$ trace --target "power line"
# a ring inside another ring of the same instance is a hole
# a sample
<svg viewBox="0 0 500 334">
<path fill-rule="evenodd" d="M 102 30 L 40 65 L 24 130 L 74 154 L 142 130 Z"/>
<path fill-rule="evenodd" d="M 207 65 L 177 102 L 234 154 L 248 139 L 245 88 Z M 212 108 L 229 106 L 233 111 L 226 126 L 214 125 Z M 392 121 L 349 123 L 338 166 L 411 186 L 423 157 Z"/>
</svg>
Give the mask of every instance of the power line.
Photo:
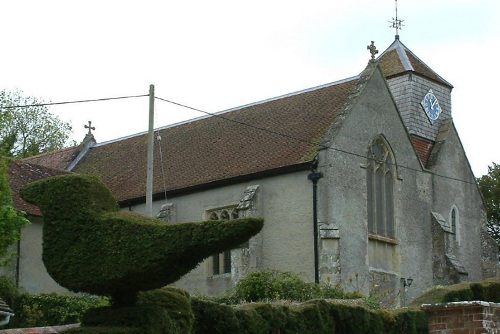
<svg viewBox="0 0 500 334">
<path fill-rule="evenodd" d="M 159 97 L 155 97 L 156 99 L 179 106 L 185 108 L 200 112 L 210 116 L 217 117 L 235 123 L 269 133 L 281 136 L 286 138 L 305 143 L 309 145 L 316 146 L 319 144 L 298 138 L 272 130 L 229 118 L 217 113 L 213 113 L 192 107 L 176 102 L 165 99 Z M 356 153 L 340 149 L 326 146 L 320 144 L 321 148 L 328 149 L 333 151 L 342 153 L 365 159 L 374 160 L 376 159 Z M 477 183 L 456 178 L 436 173 L 433 173 L 433 175 L 443 178 L 464 183 L 468 184 L 477 185 Z M 411 167 L 394 163 L 389 163 L 393 166 L 412 171 L 422 173 L 427 173 L 424 171 Z"/>
<path fill-rule="evenodd" d="M 144 94 L 142 95 L 136 95 L 116 97 L 101 98 L 95 99 L 77 100 L 73 101 L 55 102 L 42 103 L 36 104 L 24 105 L 4 106 L 0 106 L 0 109 L 8 109 L 21 108 L 36 107 L 56 105 L 74 104 L 78 103 L 97 102 L 107 101 L 114 100 L 127 99 L 143 97 L 149 96 L 148 94 Z"/>
<path fill-rule="evenodd" d="M 283 133 L 240 121 L 229 118 L 217 113 L 212 113 L 180 103 L 155 96 L 156 99 L 172 104 L 195 111 L 211 116 L 216 117 L 235 123 L 262 131 L 307 144 L 312 146 L 316 146 L 319 144 L 291 136 Z M 147 94 L 142 94 L 140 95 L 134 95 L 115 97 L 92 99 L 58 102 L 54 102 L 35 104 L 26 105 L 4 106 L 0 106 L 0 109 L 6 109 L 21 108 L 72 104 L 80 103 L 97 102 L 144 97 L 150 96 Z M 341 149 L 325 146 L 320 144 L 321 148 L 354 156 L 365 159 L 374 159 L 363 155 Z M 476 182 L 472 182 L 453 177 L 435 173 L 432 173 L 436 176 L 455 181 L 476 185 Z M 393 166 L 421 173 L 426 173 L 424 171 L 407 166 L 394 163 L 391 163 Z"/>
</svg>

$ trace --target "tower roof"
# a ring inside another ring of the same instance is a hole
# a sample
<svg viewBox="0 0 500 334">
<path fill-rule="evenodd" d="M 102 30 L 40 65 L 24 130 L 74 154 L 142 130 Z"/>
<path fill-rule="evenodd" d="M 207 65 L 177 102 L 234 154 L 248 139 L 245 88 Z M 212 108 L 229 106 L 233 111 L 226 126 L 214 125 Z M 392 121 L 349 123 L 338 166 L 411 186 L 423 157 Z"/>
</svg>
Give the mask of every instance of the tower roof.
<svg viewBox="0 0 500 334">
<path fill-rule="evenodd" d="M 396 34 L 396 39 L 378 58 L 382 72 L 386 78 L 398 76 L 410 72 L 412 72 L 449 87 L 454 88 L 451 84 L 436 73 L 412 52 L 400 41 L 398 36 Z"/>
</svg>

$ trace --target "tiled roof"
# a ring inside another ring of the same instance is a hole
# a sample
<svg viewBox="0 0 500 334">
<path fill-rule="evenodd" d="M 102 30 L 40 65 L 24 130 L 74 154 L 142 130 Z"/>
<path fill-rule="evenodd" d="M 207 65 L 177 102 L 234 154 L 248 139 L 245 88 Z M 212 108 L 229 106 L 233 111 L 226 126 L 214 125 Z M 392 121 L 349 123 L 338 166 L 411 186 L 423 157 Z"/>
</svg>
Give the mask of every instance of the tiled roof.
<svg viewBox="0 0 500 334">
<path fill-rule="evenodd" d="M 13 203 L 14 207 L 35 216 L 41 216 L 40 210 L 35 206 L 26 202 L 19 197 L 19 191 L 21 187 L 28 183 L 41 179 L 52 176 L 63 174 L 67 172 L 61 170 L 25 162 L 26 161 L 14 161 L 8 166 L 9 183 L 12 195 Z"/>
<path fill-rule="evenodd" d="M 416 136 L 411 136 L 411 140 L 414 147 L 421 161 L 424 166 L 427 166 L 430 153 L 433 147 L 434 143 L 433 141 Z"/>
<path fill-rule="evenodd" d="M 65 170 L 76 156 L 78 148 L 78 145 L 73 147 L 65 148 L 60 150 L 46 153 L 30 157 L 22 160 L 23 161 L 56 169 Z"/>
<path fill-rule="evenodd" d="M 236 178 L 301 166 L 313 159 L 317 153 L 317 145 L 323 138 L 339 113 L 344 108 L 350 94 L 355 91 L 359 83 L 357 77 L 222 112 L 216 115 L 155 130 L 161 137 L 161 156 L 157 140 L 155 140 L 154 177 L 154 193 L 164 193 L 162 173 L 165 174 L 166 188 L 170 191 L 185 189 Z M 95 145 L 76 166 L 73 171 L 79 173 L 96 175 L 109 187 L 118 201 L 141 198 L 145 195 L 145 190 L 147 151 L 147 134 L 144 133 L 119 140 Z"/>
<path fill-rule="evenodd" d="M 377 59 L 380 65 L 382 72 L 386 78 L 388 78 L 408 72 L 413 72 L 450 87 L 454 87 L 451 84 L 441 77 L 423 62 L 400 41 L 398 37 Z"/>
<path fill-rule="evenodd" d="M 44 166 L 56 169 L 65 170 L 69 170 L 73 167 L 74 163 L 78 161 L 81 155 L 85 154 L 89 147 L 93 146 L 96 142 L 92 134 L 87 134 L 86 136 L 80 145 L 62 149 L 57 151 L 50 152 L 26 158 L 23 161 L 30 163 Z"/>
</svg>

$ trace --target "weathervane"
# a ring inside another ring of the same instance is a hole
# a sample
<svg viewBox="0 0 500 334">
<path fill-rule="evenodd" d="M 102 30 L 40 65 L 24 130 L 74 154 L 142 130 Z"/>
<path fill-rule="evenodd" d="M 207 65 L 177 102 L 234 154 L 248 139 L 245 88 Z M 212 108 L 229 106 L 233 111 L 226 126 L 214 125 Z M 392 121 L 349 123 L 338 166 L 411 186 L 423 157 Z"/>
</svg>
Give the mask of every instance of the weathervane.
<svg viewBox="0 0 500 334">
<path fill-rule="evenodd" d="M 396 30 L 396 39 L 399 39 L 399 30 L 401 30 L 404 25 L 401 23 L 405 20 L 402 20 L 398 19 L 397 6 L 397 0 L 395 0 L 395 10 L 396 16 L 391 19 L 393 20 L 388 22 L 391 23 L 391 28 L 395 28 Z"/>
<path fill-rule="evenodd" d="M 90 135 L 93 133 L 90 131 L 95 130 L 95 127 L 92 127 L 91 124 L 93 122 L 89 121 L 88 120 L 88 125 L 84 125 L 84 128 L 90 129 L 88 131 L 88 135 Z"/>
</svg>

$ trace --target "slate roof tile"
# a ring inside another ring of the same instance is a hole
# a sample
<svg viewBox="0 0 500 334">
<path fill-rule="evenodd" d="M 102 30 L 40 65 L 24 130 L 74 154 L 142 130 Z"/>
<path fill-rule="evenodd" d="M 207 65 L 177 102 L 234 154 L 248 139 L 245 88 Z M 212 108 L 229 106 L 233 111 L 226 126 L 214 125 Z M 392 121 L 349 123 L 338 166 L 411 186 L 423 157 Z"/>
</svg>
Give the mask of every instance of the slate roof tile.
<svg viewBox="0 0 500 334">
<path fill-rule="evenodd" d="M 380 65 L 382 72 L 386 78 L 388 78 L 408 72 L 413 72 L 428 78 L 436 82 L 440 83 L 449 87 L 454 87 L 435 72 L 406 47 L 403 43 L 396 39 L 377 59 Z"/>
</svg>

